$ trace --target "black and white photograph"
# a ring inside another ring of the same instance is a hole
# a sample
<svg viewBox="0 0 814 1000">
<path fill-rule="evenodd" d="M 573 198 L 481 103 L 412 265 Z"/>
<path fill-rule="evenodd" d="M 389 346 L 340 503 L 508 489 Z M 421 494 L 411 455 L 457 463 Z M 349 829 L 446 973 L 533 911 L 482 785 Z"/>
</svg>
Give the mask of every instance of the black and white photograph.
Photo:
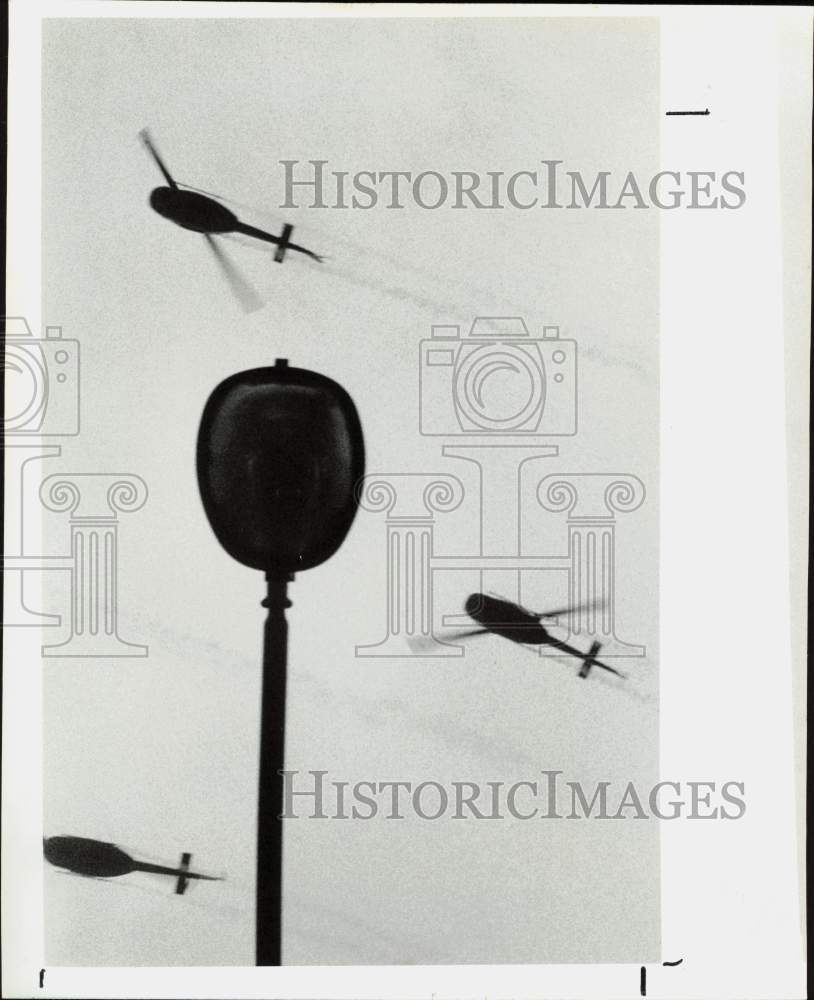
<svg viewBox="0 0 814 1000">
<path fill-rule="evenodd" d="M 812 9 L 548 6 L 46 2 L 10 5 L 8 265 L 4 337 L 5 416 L 3 953 L 10 996 L 542 997 L 805 997 L 805 763 Z"/>
</svg>

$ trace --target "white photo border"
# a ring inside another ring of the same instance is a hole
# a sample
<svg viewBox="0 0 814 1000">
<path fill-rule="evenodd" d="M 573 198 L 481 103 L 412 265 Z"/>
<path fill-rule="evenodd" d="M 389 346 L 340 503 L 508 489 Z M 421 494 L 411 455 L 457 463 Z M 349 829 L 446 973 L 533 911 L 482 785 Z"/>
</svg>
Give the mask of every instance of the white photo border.
<svg viewBox="0 0 814 1000">
<path fill-rule="evenodd" d="M 10 11 L 7 315 L 25 315 L 34 330 L 41 326 L 40 191 L 40 25 L 45 17 L 658 17 L 661 24 L 661 107 L 710 105 L 711 117 L 661 119 L 663 170 L 744 170 L 749 200 L 740 213 L 661 212 L 661 771 L 671 779 L 733 778 L 746 782 L 747 813 L 738 823 L 662 823 L 662 958 L 682 965 L 647 967 L 647 996 L 669 998 L 805 996 L 804 840 L 805 608 L 809 312 L 811 171 L 811 8 L 617 6 L 391 5 L 52 2 L 12 1 Z M 42 987 L 42 695 L 38 636 L 19 628 L 4 633 L 3 958 L 7 996 L 78 997 L 628 997 L 640 994 L 640 969 L 629 965 L 204 968 L 48 968 Z M 721 437 L 730 449 L 725 469 L 720 460 Z"/>
</svg>

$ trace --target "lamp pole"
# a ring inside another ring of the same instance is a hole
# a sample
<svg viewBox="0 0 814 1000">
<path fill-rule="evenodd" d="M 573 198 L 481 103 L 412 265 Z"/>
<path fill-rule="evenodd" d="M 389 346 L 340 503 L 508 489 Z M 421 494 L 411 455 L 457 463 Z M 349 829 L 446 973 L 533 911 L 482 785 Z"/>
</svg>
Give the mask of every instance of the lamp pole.
<svg viewBox="0 0 814 1000">
<path fill-rule="evenodd" d="M 279 966 L 281 962 L 281 924 L 283 833 L 283 776 L 279 773 L 284 767 L 287 672 L 287 639 L 288 627 L 284 611 L 292 605 L 287 596 L 287 583 L 294 575 L 266 573 L 267 595 L 262 604 L 268 611 L 264 627 L 263 662 L 260 739 L 256 900 L 256 966 Z"/>
</svg>

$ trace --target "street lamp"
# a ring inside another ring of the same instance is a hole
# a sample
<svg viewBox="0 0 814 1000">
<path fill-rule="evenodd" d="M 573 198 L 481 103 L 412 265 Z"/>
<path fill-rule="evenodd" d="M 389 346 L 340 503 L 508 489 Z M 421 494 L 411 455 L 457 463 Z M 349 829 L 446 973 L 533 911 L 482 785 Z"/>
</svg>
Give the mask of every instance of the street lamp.
<svg viewBox="0 0 814 1000">
<path fill-rule="evenodd" d="M 204 509 L 218 541 L 235 560 L 265 573 L 268 594 L 262 603 L 268 610 L 264 631 L 258 817 L 256 916 L 256 965 L 280 965 L 283 783 L 287 657 L 287 585 L 297 572 L 319 565 L 340 548 L 356 513 L 355 487 L 364 473 L 364 446 L 360 422 L 352 399 L 341 386 L 319 373 L 289 367 L 286 359 L 277 359 L 275 366 L 236 373 L 218 385 L 208 399 L 201 420 L 197 449 L 197 476 Z"/>
</svg>

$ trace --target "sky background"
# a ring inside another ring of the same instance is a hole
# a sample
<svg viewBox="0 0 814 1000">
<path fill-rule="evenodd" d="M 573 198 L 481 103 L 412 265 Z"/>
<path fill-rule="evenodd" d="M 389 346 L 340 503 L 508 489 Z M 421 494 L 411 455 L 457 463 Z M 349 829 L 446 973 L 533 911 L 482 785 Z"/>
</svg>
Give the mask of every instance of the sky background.
<svg viewBox="0 0 814 1000">
<path fill-rule="evenodd" d="M 287 21 L 54 20 L 43 25 L 43 316 L 81 342 L 82 430 L 42 472 L 131 472 L 148 483 L 149 502 L 120 522 L 120 636 L 150 646 L 146 659 L 45 660 L 45 832 L 114 841 L 137 857 L 170 864 L 190 850 L 196 870 L 226 876 L 175 898 L 170 883 L 142 874 L 102 883 L 46 870 L 47 958 L 54 965 L 248 965 L 253 963 L 254 842 L 263 580 L 220 550 L 199 504 L 194 461 L 198 422 L 207 396 L 223 377 L 285 357 L 339 381 L 354 398 L 364 426 L 368 473 L 444 473 L 460 477 L 467 497 L 457 512 L 437 517 L 436 542 L 442 554 L 472 554 L 478 519 L 476 469 L 440 453 L 443 440 L 419 435 L 419 343 L 436 323 L 470 324 L 477 315 L 522 315 L 534 336 L 551 324 L 579 343 L 579 429 L 537 472 L 630 472 L 647 484 L 647 501 L 617 523 L 617 619 L 620 637 L 647 646 L 649 656 L 628 663 L 638 692 L 656 694 L 658 620 L 658 212 L 571 211 L 284 210 L 281 159 L 325 159 L 334 170 L 534 170 L 545 157 L 591 177 L 598 170 L 649 177 L 658 169 L 658 35 L 655 21 L 636 19 Z M 284 955 L 285 964 L 644 961 L 659 957 L 659 848 L 656 822 L 427 822 L 413 816 L 403 821 L 293 821 L 286 824 Z M 656 707 L 597 680 L 576 681 L 574 668 L 490 638 L 471 644 L 461 660 L 356 658 L 354 648 L 383 638 L 386 608 L 385 516 L 361 511 L 339 553 L 291 586 L 287 767 L 328 770 L 336 780 L 534 780 L 543 768 L 563 770 L 565 779 L 650 785 L 659 773 Z M 329 257 L 323 266 L 292 255 L 279 267 L 266 246 L 223 243 L 267 303 L 256 314 L 242 314 L 201 239 L 152 213 L 146 200 L 161 176 L 137 139 L 147 126 L 176 179 L 235 199 L 242 220 L 276 232 L 290 221 L 297 241 Z M 566 547 L 565 520 L 527 500 L 522 525 L 529 554 L 560 554 Z M 438 573 L 436 615 L 459 611 L 478 574 Z M 558 574 L 529 574 L 521 596 L 531 608 L 566 603 Z M 68 574 L 46 574 L 48 612 L 65 611 Z M 45 527 L 53 553 L 68 549 L 67 516 L 48 514 Z"/>
</svg>

